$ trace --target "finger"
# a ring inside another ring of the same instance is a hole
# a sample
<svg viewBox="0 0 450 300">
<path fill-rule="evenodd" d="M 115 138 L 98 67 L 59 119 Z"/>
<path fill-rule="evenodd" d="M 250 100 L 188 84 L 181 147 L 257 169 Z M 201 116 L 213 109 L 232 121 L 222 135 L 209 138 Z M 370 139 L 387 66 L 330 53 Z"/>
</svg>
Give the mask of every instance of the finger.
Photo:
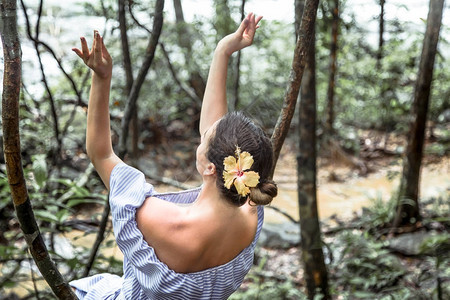
<svg viewBox="0 0 450 300">
<path fill-rule="evenodd" d="M 251 36 L 253 36 L 255 32 L 256 29 L 255 16 L 252 12 L 250 15 L 249 25 L 246 29 L 245 33 Z"/>
<path fill-rule="evenodd" d="M 101 37 L 102 50 L 102 54 L 109 62 L 111 59 L 111 57 L 105 45 L 104 44 L 103 37 Z"/>
<path fill-rule="evenodd" d="M 241 23 L 237 31 L 236 32 L 240 37 L 244 32 L 248 26 L 249 22 L 249 21 L 246 17 Z"/>
<path fill-rule="evenodd" d="M 102 47 L 100 39 L 100 36 L 97 30 L 95 30 L 94 33 L 94 43 L 93 47 L 95 54 L 100 54 L 101 56 Z"/>
<path fill-rule="evenodd" d="M 82 57 L 85 61 L 88 58 L 89 54 L 89 49 L 87 45 L 86 39 L 83 37 L 81 37 L 80 40 L 81 40 L 82 52 Z"/>
<path fill-rule="evenodd" d="M 256 21 L 256 25 L 258 25 L 258 24 L 261 20 L 263 17 L 264 16 L 259 16 L 257 17 L 255 23 Z M 257 29 L 259 26 L 256 26 Z"/>
<path fill-rule="evenodd" d="M 255 19 L 256 18 L 254 14 L 252 12 L 252 15 L 250 21 L 251 28 L 254 28 L 256 26 Z"/>
<path fill-rule="evenodd" d="M 83 56 L 81 50 L 77 48 L 72 48 L 72 52 L 73 50 L 77 55 L 78 56 L 81 58 L 83 58 Z"/>
</svg>

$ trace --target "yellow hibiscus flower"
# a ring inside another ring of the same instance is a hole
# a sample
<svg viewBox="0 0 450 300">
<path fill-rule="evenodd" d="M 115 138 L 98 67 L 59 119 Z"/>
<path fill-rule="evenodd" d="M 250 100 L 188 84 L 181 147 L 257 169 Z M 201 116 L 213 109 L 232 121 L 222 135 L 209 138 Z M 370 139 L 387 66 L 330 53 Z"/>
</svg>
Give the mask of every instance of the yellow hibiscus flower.
<svg viewBox="0 0 450 300">
<path fill-rule="evenodd" d="M 225 182 L 224 184 L 226 188 L 230 189 L 233 183 L 238 193 L 243 196 L 246 196 L 250 191 L 249 187 L 256 187 L 259 182 L 259 173 L 252 171 L 245 171 L 250 169 L 254 161 L 252 156 L 247 152 L 242 152 L 238 146 L 236 152 L 236 157 L 230 156 L 226 157 L 223 162 L 225 171 L 224 169 L 223 177 Z"/>
</svg>

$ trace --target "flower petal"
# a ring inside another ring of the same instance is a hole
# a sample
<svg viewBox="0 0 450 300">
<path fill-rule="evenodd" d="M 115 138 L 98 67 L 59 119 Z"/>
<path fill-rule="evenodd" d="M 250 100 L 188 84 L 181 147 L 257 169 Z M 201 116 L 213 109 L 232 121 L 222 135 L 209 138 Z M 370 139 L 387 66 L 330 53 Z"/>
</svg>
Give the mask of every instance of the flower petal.
<svg viewBox="0 0 450 300">
<path fill-rule="evenodd" d="M 240 170 L 243 171 L 250 169 L 254 161 L 252 155 L 249 154 L 251 153 L 246 152 L 242 152 L 239 157 L 239 160 Z"/>
<path fill-rule="evenodd" d="M 240 195 L 245 196 L 250 192 L 249 188 L 246 186 L 242 179 L 242 177 L 237 177 L 235 181 L 234 182 L 234 186 L 235 186 L 237 191 Z"/>
<path fill-rule="evenodd" d="M 230 189 L 233 182 L 236 177 L 236 175 L 232 173 L 229 173 L 225 171 L 223 172 L 224 186 L 228 189 Z"/>
<path fill-rule="evenodd" d="M 235 157 L 231 156 L 229 156 L 225 158 L 223 164 L 224 164 L 224 168 L 227 172 L 234 171 L 235 171 L 236 174 L 237 164 Z"/>
<path fill-rule="evenodd" d="M 257 172 L 251 171 L 247 171 L 249 172 L 244 172 L 244 175 L 242 176 L 242 180 L 245 184 L 246 186 L 251 187 L 255 187 L 258 185 L 260 176 L 259 175 Z"/>
</svg>

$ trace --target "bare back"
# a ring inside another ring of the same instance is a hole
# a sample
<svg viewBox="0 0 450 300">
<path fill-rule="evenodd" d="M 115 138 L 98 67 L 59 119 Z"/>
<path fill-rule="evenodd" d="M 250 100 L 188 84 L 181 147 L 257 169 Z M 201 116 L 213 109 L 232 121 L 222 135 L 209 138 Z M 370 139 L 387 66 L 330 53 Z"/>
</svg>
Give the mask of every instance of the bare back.
<svg viewBox="0 0 450 300">
<path fill-rule="evenodd" d="M 190 273 L 199 271 L 224 264 L 230 261 L 235 257 L 252 242 L 255 236 L 257 225 L 257 208 L 246 204 L 240 207 L 233 207 L 227 204 L 218 205 L 213 201 L 200 201 L 188 206 L 182 206 L 153 197 L 146 199 L 142 207 L 137 210 L 136 217 L 138 227 L 148 244 L 153 247 L 158 258 L 171 269 L 179 273 Z"/>
</svg>

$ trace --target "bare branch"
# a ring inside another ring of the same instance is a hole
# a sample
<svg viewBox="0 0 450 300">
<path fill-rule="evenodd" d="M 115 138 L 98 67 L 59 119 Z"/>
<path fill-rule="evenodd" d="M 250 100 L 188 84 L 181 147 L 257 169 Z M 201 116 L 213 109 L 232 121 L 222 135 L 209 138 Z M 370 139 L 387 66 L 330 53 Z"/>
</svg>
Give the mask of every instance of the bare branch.
<svg viewBox="0 0 450 300">
<path fill-rule="evenodd" d="M 288 132 L 294 112 L 305 67 L 307 50 L 312 40 L 315 24 L 316 16 L 319 0 L 307 0 L 305 6 L 296 44 L 292 66 L 288 80 L 288 84 L 284 98 L 283 106 L 273 133 L 271 138 L 274 151 L 274 163 L 272 169 L 272 178 L 277 161 L 283 144 Z"/>
<path fill-rule="evenodd" d="M 200 104 L 201 104 L 202 100 L 198 97 L 196 93 L 194 92 L 188 87 L 180 81 L 174 68 L 170 60 L 169 54 L 168 53 L 165 48 L 164 44 L 160 41 L 160 45 L 167 62 L 168 66 L 173 78 L 183 92 L 187 94 L 195 103 Z"/>
<path fill-rule="evenodd" d="M 155 10 L 152 33 L 146 50 L 146 54 L 144 60 L 137 77 L 133 84 L 132 88 L 127 100 L 125 111 L 121 126 L 121 133 L 119 141 L 119 157 L 124 157 L 127 151 L 126 142 L 128 134 L 130 120 L 136 107 L 136 104 L 139 93 L 149 69 L 153 60 L 161 31 L 163 22 L 163 14 L 164 0 L 157 0 Z"/>
<path fill-rule="evenodd" d="M 239 102 L 239 95 L 240 75 L 240 68 L 242 51 L 238 51 L 237 56 L 236 62 L 235 77 L 233 92 L 233 95 L 234 99 L 233 104 L 234 110 L 236 110 L 238 106 Z M 242 0 L 241 5 L 240 11 L 241 13 L 241 19 L 239 20 L 243 20 L 245 17 L 245 5 L 246 1 Z"/>
</svg>

